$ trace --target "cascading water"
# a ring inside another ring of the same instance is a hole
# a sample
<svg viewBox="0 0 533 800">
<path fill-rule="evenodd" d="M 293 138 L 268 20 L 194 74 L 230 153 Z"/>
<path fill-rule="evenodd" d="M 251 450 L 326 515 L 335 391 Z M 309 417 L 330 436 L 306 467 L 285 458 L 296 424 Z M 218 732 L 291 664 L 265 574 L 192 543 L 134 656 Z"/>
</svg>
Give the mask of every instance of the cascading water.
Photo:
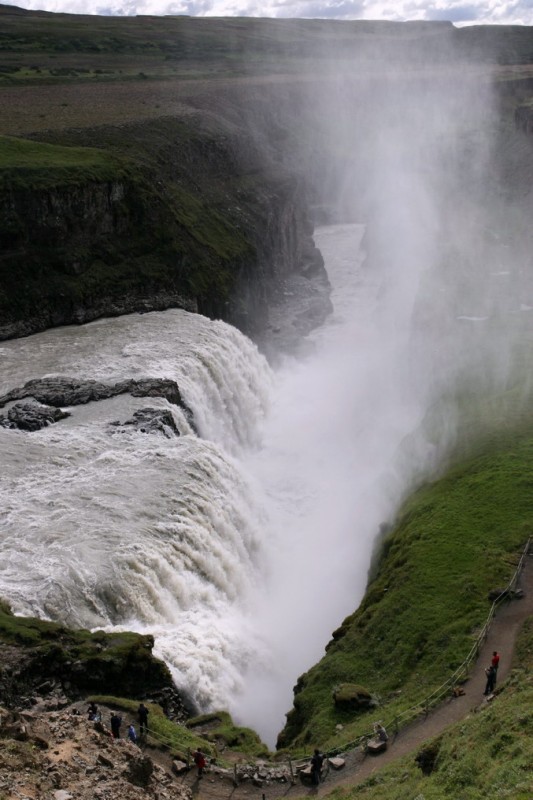
<svg viewBox="0 0 533 800">
<path fill-rule="evenodd" d="M 0 486 L 0 592 L 19 613 L 40 615 L 75 625 L 145 631 L 156 635 L 156 651 L 171 667 L 177 680 L 203 708 L 230 707 L 238 721 L 253 726 L 272 744 L 291 703 L 291 688 L 298 674 L 319 658 L 325 643 L 344 616 L 354 610 L 363 593 L 373 544 L 381 523 L 389 521 L 415 477 L 429 473 L 440 455 L 426 440 L 420 424 L 429 406 L 434 378 L 428 366 L 437 348 L 431 337 L 424 348 L 413 334 L 413 312 L 419 292 L 420 263 L 413 266 L 391 281 L 386 273 L 364 265 L 360 249 L 362 226 L 333 226 L 316 232 L 333 286 L 334 313 L 323 327 L 310 336 L 306 358 L 287 358 L 274 375 L 254 345 L 231 326 L 179 310 L 108 319 L 80 327 L 62 328 L 0 345 L 2 372 L 0 393 L 49 374 L 113 382 L 129 378 L 161 377 L 175 380 L 194 415 L 198 436 L 181 410 L 161 398 L 136 398 L 124 395 L 71 408 L 72 417 L 34 433 L 0 428 L 3 468 Z M 170 439 L 108 424 L 147 406 L 170 409 L 182 436 Z M 467 347 L 460 308 L 454 314 L 461 331 L 454 348 L 479 354 L 476 335 Z"/>
<path fill-rule="evenodd" d="M 415 463 L 396 463 L 403 439 L 418 427 L 423 416 L 425 399 L 422 384 L 412 384 L 406 371 L 411 343 L 411 320 L 400 303 L 394 310 L 382 293 L 384 276 L 365 268 L 361 242 L 364 230 L 361 224 L 323 227 L 314 235 L 326 263 L 332 286 L 333 316 L 309 337 L 313 351 L 303 360 L 288 358 L 278 372 L 272 409 L 263 426 L 263 445 L 247 457 L 247 470 L 264 489 L 269 516 L 263 545 L 266 553 L 265 584 L 255 606 L 255 625 L 266 641 L 262 660 L 248 678 L 245 692 L 230 703 L 236 718 L 252 720 L 267 742 L 273 741 L 292 702 L 292 687 L 298 675 L 318 660 L 335 627 L 357 607 L 365 589 L 373 545 L 381 524 L 390 521 L 413 474 Z M 417 468 L 425 468 L 433 456 L 432 447 L 421 437 L 417 442 Z"/>
<path fill-rule="evenodd" d="M 160 398 L 134 398 L 127 395 L 73 407 L 70 419 L 33 433 L 0 428 L 0 444 L 3 456 L 3 479 L 0 487 L 1 533 L 0 595 L 9 598 L 16 612 L 41 615 L 77 626 L 130 628 L 151 631 L 157 636 L 157 652 L 167 658 L 180 684 L 188 686 L 199 705 L 223 704 L 240 683 L 244 664 L 254 647 L 246 610 L 252 586 L 261 579 L 261 534 L 253 490 L 232 454 L 255 442 L 258 420 L 264 413 L 271 382 L 270 369 L 254 345 L 231 326 L 178 310 L 99 321 L 86 326 L 58 329 L 2 345 L 2 392 L 23 384 L 26 380 L 51 373 L 110 382 L 133 377 L 155 376 L 175 379 L 202 435 L 196 437 L 183 413 Z M 171 409 L 182 437 L 168 438 L 115 428 L 109 424 L 147 406 Z"/>
<path fill-rule="evenodd" d="M 239 721 L 253 726 L 272 744 L 291 701 L 291 687 L 297 675 L 317 659 L 333 628 L 356 606 L 364 590 L 373 541 L 380 524 L 392 514 L 407 480 L 394 474 L 394 460 L 400 441 L 420 422 L 420 389 L 410 392 L 403 373 L 410 326 L 388 338 L 387 305 L 380 297 L 383 277 L 364 269 L 360 246 L 362 225 L 323 228 L 317 235 L 333 285 L 334 315 L 308 339 L 311 351 L 304 359 L 288 358 L 274 376 L 254 345 L 230 326 L 179 310 L 104 320 L 82 327 L 58 329 L 2 345 L 2 392 L 49 373 L 107 381 L 154 376 L 176 380 L 201 436 L 196 435 L 182 412 L 161 399 L 121 396 L 70 408 L 72 417 L 35 433 L 0 429 L 5 472 L 0 498 L 3 525 L 0 593 L 11 600 L 15 610 L 63 620 L 72 625 L 127 628 L 154 633 L 157 650 L 201 707 L 229 706 Z M 117 429 L 109 424 L 147 405 L 171 409 L 182 436 L 170 438 Z"/>
</svg>

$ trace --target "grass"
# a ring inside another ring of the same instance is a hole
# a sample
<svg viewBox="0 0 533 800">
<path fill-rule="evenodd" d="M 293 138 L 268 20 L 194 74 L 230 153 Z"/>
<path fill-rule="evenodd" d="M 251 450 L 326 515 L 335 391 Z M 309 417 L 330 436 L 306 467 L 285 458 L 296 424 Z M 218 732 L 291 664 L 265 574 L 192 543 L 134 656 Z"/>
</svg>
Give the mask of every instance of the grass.
<svg viewBox="0 0 533 800">
<path fill-rule="evenodd" d="M 13 12 L 7 8 L 0 10 L 2 21 L 0 28 L 0 85 L 10 86 L 42 81 L 105 80 L 110 76 L 117 80 L 142 79 L 142 75 L 165 77 L 170 75 L 207 77 L 318 71 L 325 60 L 343 65 L 346 72 L 352 72 L 354 57 L 364 64 L 382 66 L 385 47 L 388 63 L 400 60 L 416 64 L 429 55 L 438 63 L 448 63 L 452 53 L 463 60 L 505 64 L 529 64 L 533 58 L 532 36 L 529 28 L 495 26 L 454 29 L 450 23 L 399 23 L 364 21 L 254 19 L 250 18 L 212 19 L 177 16 L 164 18 L 91 16 Z"/>
<path fill-rule="evenodd" d="M 0 189 L 6 190 L 15 188 L 36 189 L 74 183 L 86 183 L 90 181 L 107 181 L 124 176 L 124 164 L 116 157 L 101 149 L 82 147 L 70 147 L 5 136 L 0 136 Z"/>
<path fill-rule="evenodd" d="M 266 746 L 252 729 L 235 726 L 229 713 L 225 711 L 218 711 L 202 715 L 189 719 L 185 725 L 177 724 L 166 718 L 160 705 L 144 701 L 149 713 L 149 729 L 148 742 L 154 746 L 171 750 L 175 757 L 185 761 L 191 751 L 200 748 L 211 758 L 216 759 L 218 764 L 226 763 L 224 753 L 231 751 L 253 758 L 267 758 L 271 755 Z M 136 721 L 137 715 L 138 701 L 116 696 L 94 694 L 86 699 L 123 712 Z"/>
<path fill-rule="evenodd" d="M 127 138 L 122 130 L 112 129 L 55 137 L 55 141 L 44 142 L 0 136 L 0 185 L 11 200 L 0 222 L 0 244 L 4 252 L 0 264 L 0 309 L 5 320 L 21 320 L 39 316 L 54 318 L 76 307 L 98 308 L 102 298 L 109 298 L 119 305 L 126 298 L 145 298 L 156 292 L 171 292 L 199 305 L 202 312 L 221 315 L 242 265 L 257 259 L 251 222 L 261 209 L 249 208 L 255 203 L 247 176 L 233 173 L 225 150 L 215 136 L 198 130 L 196 125 L 167 120 L 132 128 Z M 49 192 L 58 214 L 55 226 L 49 226 Z M 244 219 L 240 206 L 245 185 L 250 219 Z M 210 154 L 210 164 L 201 162 L 207 149 Z M 24 275 L 25 292 L 20 293 L 20 276 Z M 177 147 L 184 160 L 174 161 Z M 99 148 L 84 146 L 98 140 Z M 80 204 L 85 210 L 85 217 L 79 218 Z"/>
<path fill-rule="evenodd" d="M 201 730 L 204 738 L 215 745 L 219 751 L 233 750 L 251 757 L 262 758 L 267 758 L 271 755 L 267 747 L 260 739 L 256 732 L 249 728 L 234 725 L 231 715 L 226 711 L 221 710 L 191 718 L 186 724 L 190 731 Z"/>
<path fill-rule="evenodd" d="M 533 620 L 529 619 L 519 638 L 511 676 L 502 686 L 494 701 L 450 728 L 442 735 L 425 745 L 422 750 L 432 750 L 435 761 L 430 775 L 423 775 L 415 762 L 414 756 L 408 756 L 381 770 L 358 786 L 338 788 L 326 796 L 332 800 L 439 800 L 455 798 L 462 800 L 485 800 L 489 798 L 508 798 L 512 800 L 531 800 L 533 787 L 533 718 L 529 712 L 533 705 Z"/>
<path fill-rule="evenodd" d="M 194 750 L 199 747 L 212 758 L 217 757 L 217 748 L 205 742 L 204 738 L 190 731 L 187 727 L 173 723 L 165 716 L 161 707 L 157 704 L 144 701 L 149 713 L 149 730 L 153 735 L 148 737 L 149 743 L 171 750 L 176 757 L 186 761 L 188 751 Z M 111 695 L 94 694 L 87 698 L 88 702 L 93 701 L 100 705 L 104 705 L 127 714 L 136 722 L 139 701 Z"/>
<path fill-rule="evenodd" d="M 50 675 L 64 683 L 70 683 L 76 691 L 85 691 L 95 687 L 105 685 L 112 689 L 119 688 L 135 696 L 147 690 L 161 688 L 172 685 L 171 676 L 165 664 L 152 656 L 153 637 L 129 632 L 108 634 L 102 631 L 70 630 L 63 625 L 35 618 L 14 616 L 5 602 L 0 602 L 0 644 L 19 646 L 24 665 L 15 681 L 25 685 L 43 681 L 42 674 Z M 15 685 L 10 689 L 16 696 L 19 686 Z"/>
<path fill-rule="evenodd" d="M 479 455 L 448 472 L 441 480 L 420 489 L 406 503 L 393 532 L 383 540 L 379 566 L 359 609 L 346 619 L 334 635 L 322 660 L 298 680 L 293 709 L 288 715 L 287 724 L 280 737 L 280 746 L 308 747 L 315 742 L 325 749 L 339 746 L 370 730 L 376 715 L 388 721 L 421 700 L 446 681 L 462 663 L 489 611 L 488 591 L 506 584 L 512 575 L 521 550 L 533 528 L 533 425 L 526 430 L 503 437 L 497 450 Z M 348 712 L 335 708 L 331 694 L 337 683 L 360 683 L 381 700 L 379 711 Z M 340 734 L 334 730 L 338 723 L 344 726 Z"/>
</svg>

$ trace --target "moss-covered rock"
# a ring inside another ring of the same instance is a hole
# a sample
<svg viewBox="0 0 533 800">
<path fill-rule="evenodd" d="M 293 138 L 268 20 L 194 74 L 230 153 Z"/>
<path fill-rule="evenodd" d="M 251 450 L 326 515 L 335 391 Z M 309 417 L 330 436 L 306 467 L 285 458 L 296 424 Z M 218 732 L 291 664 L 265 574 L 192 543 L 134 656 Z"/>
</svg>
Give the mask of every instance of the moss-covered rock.
<svg viewBox="0 0 533 800">
<path fill-rule="evenodd" d="M 372 705 L 373 701 L 371 693 L 366 689 L 358 684 L 348 683 L 344 683 L 336 687 L 333 691 L 333 698 L 336 708 L 349 711 L 356 711 L 368 708 Z"/>
<path fill-rule="evenodd" d="M 62 625 L 34 618 L 24 618 L 13 615 L 6 603 L 0 603 L 0 640 L 3 656 L 0 672 L 0 702 L 15 705 L 21 696 L 30 694 L 45 683 L 59 684 L 67 696 L 75 697 L 88 692 L 103 692 L 143 698 L 149 692 L 174 685 L 169 671 L 164 663 L 152 655 L 153 637 L 129 632 L 108 634 L 102 631 L 70 630 Z"/>
</svg>

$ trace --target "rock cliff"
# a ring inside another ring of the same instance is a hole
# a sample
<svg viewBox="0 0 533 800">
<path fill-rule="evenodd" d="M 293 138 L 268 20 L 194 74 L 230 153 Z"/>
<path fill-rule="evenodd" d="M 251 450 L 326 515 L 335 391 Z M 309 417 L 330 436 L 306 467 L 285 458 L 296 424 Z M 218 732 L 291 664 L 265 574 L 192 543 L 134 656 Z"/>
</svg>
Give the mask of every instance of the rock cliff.
<svg viewBox="0 0 533 800">
<path fill-rule="evenodd" d="M 168 118 L 140 124 L 44 134 L 47 141 L 29 143 L 39 157 L 43 147 L 54 156 L 54 165 L 44 170 L 40 167 L 0 170 L 0 245 L 0 338 L 11 338 L 61 324 L 82 323 L 101 316 L 178 307 L 231 321 L 249 334 L 258 334 L 268 326 L 268 304 L 287 276 L 298 274 L 306 281 L 317 281 L 328 288 L 322 258 L 313 244 L 303 181 L 259 152 L 252 136 L 221 118 L 211 119 L 207 113 L 198 111 L 186 119 Z M 95 153 L 94 162 L 103 157 L 106 164 L 88 169 L 84 161 L 63 167 L 73 144 L 77 153 Z M 329 311 L 327 293 L 323 293 L 322 317 Z"/>
</svg>

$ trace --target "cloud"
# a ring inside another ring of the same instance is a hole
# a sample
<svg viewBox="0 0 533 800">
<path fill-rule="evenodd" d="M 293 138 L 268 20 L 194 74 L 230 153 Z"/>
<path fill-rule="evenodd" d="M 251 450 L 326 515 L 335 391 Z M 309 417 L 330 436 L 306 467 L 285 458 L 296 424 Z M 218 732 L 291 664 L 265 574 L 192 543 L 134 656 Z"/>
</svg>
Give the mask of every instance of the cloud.
<svg viewBox="0 0 533 800">
<path fill-rule="evenodd" d="M 244 16 L 286 18 L 318 18 L 348 20 L 352 19 L 425 20 L 429 21 L 448 20 L 456 24 L 510 24 L 533 25 L 533 0 L 515 0 L 511 2 L 501 2 L 497 0 L 472 0 L 468 3 L 457 0 L 423 0 L 403 2 L 393 2 L 389 0 L 263 0 L 159 0 L 84 0 L 11 0 L 23 8 L 82 14 L 125 15 L 145 14 L 162 15 L 166 14 L 198 16 Z"/>
</svg>

